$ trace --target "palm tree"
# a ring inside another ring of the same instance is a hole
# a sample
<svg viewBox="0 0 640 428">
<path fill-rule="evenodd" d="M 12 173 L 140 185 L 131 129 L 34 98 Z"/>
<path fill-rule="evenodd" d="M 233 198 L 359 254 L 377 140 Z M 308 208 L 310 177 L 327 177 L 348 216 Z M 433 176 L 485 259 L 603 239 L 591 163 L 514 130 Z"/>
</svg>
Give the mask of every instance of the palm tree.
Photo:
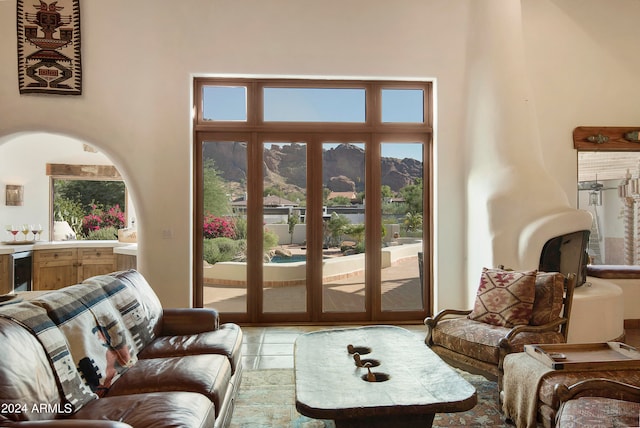
<svg viewBox="0 0 640 428">
<path fill-rule="evenodd" d="M 405 230 L 410 231 L 420 230 L 422 227 L 423 218 L 421 213 L 416 213 L 408 212 L 405 216 L 404 222 Z"/>
</svg>

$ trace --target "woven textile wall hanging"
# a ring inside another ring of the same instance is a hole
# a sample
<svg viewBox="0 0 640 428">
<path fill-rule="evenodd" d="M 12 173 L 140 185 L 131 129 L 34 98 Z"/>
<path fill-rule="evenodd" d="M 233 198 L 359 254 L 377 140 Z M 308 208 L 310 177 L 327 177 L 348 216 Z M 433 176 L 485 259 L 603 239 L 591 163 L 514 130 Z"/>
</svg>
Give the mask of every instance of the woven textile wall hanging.
<svg viewBox="0 0 640 428">
<path fill-rule="evenodd" d="M 18 57 L 19 89 L 20 93 L 38 93 L 78 95 L 82 94 L 80 26 L 80 11 L 79 0 L 60 0 L 47 3 L 40 0 L 21 0 L 17 0 L 17 23 Z"/>
</svg>

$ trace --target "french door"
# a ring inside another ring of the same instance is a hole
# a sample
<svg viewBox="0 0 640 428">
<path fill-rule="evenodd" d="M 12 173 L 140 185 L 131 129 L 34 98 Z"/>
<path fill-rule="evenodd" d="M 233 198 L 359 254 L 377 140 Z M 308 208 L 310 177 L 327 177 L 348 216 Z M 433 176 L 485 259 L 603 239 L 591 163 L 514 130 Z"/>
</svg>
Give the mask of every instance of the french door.
<svg viewBox="0 0 640 428">
<path fill-rule="evenodd" d="M 424 162 L 425 142 L 417 138 L 396 138 L 374 141 L 366 134 L 341 135 L 292 133 L 211 133 L 203 137 L 197 163 L 201 173 L 198 196 L 203 227 L 200 256 L 203 262 L 196 272 L 196 278 L 202 278 L 201 291 L 202 305 L 216 308 L 228 319 L 244 322 L 353 322 L 418 320 L 426 315 L 429 299 L 425 272 L 429 272 L 429 258 L 425 259 L 426 241 L 424 219 L 418 213 L 424 211 L 422 187 L 408 188 L 402 201 L 394 201 L 385 191 L 382 173 L 393 175 L 398 165 L 384 165 L 404 154 L 415 171 L 424 171 Z M 235 196 L 222 212 L 213 212 L 235 190 Z M 211 230 L 217 227 L 219 231 L 214 239 Z M 412 210 L 406 211 L 406 204 L 413 204 Z M 232 257 L 224 258 L 224 252 L 231 252 Z M 223 234 L 234 227 L 235 233 Z M 225 162 L 224 168 L 215 163 Z"/>
</svg>

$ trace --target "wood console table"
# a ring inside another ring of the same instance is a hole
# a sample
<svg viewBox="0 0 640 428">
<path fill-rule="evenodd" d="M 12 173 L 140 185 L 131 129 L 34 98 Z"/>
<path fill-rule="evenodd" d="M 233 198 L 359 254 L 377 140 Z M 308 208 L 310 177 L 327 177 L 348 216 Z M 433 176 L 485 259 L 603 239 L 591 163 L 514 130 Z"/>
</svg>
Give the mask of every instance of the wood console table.
<svg viewBox="0 0 640 428">
<path fill-rule="evenodd" d="M 421 338 L 405 329 L 392 326 L 371 326 L 358 328 L 323 330 L 301 335 L 295 342 L 295 364 L 296 408 L 303 415 L 318 419 L 334 419 L 337 427 L 398 428 L 431 427 L 435 413 L 461 412 L 472 408 L 478 403 L 475 388 L 460 376 L 425 345 Z M 357 367 L 354 358 L 355 351 L 359 351 L 362 364 L 371 363 L 372 368 Z M 376 381 L 367 381 L 369 370 Z M 348 345 L 352 345 L 354 349 L 348 350 Z"/>
</svg>

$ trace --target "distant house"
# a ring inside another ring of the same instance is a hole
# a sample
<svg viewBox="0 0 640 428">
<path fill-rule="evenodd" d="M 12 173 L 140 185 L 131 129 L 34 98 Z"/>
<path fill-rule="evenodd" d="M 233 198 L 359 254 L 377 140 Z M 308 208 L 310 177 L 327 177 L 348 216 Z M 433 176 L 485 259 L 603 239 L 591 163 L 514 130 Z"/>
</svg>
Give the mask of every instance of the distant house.
<svg viewBox="0 0 640 428">
<path fill-rule="evenodd" d="M 299 206 L 299 202 L 293 202 L 281 197 L 273 195 L 269 195 L 263 198 L 263 211 L 264 221 L 267 223 L 279 223 L 286 222 L 289 215 L 294 211 L 293 209 Z M 234 200 L 231 204 L 233 210 L 236 215 L 246 215 L 247 209 L 247 201 L 245 197 Z"/>
<path fill-rule="evenodd" d="M 269 195 L 263 198 L 263 207 L 294 207 L 299 205 L 299 203 L 293 202 L 281 197 L 274 195 Z"/>
<path fill-rule="evenodd" d="M 299 202 L 293 202 L 284 198 L 278 196 L 272 195 L 268 195 L 263 198 L 263 207 L 295 207 L 299 206 Z M 239 209 L 246 210 L 247 201 L 245 197 L 241 197 L 231 202 L 232 207 Z"/>
<path fill-rule="evenodd" d="M 344 197 L 352 201 L 356 199 L 357 199 L 357 197 L 356 193 L 352 191 L 340 192 L 332 192 L 334 191 L 330 192 L 327 198 L 328 201 L 337 197 Z"/>
<path fill-rule="evenodd" d="M 390 198 L 385 198 L 384 203 L 400 204 L 405 202 L 405 199 L 401 197 L 392 197 Z"/>
</svg>

